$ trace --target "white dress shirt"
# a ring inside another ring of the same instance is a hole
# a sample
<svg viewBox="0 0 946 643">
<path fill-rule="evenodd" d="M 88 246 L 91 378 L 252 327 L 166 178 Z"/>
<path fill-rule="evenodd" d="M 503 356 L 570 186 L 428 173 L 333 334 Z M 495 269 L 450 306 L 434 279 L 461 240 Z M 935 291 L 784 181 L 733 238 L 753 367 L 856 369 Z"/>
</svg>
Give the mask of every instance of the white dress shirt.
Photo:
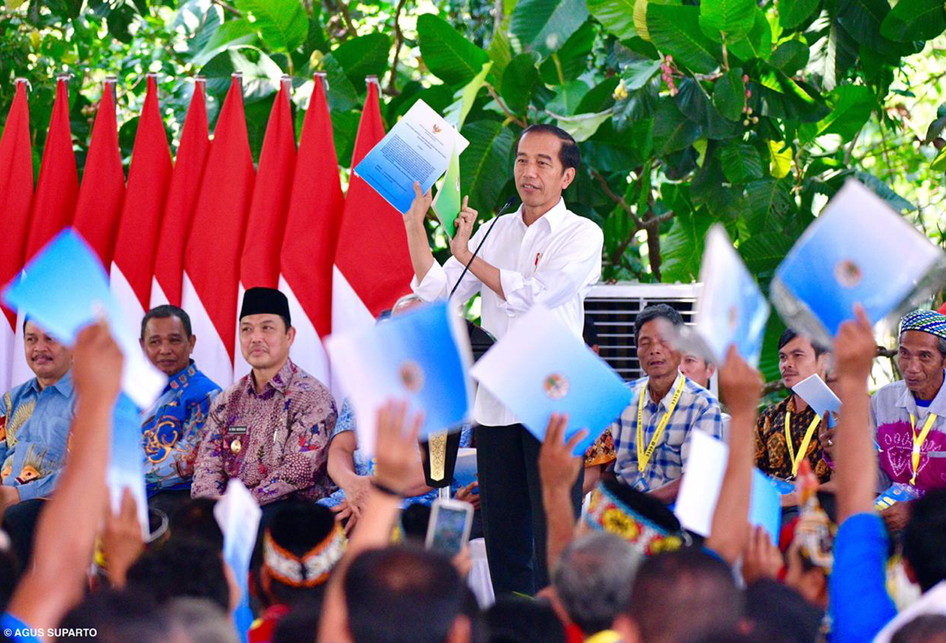
<svg viewBox="0 0 946 643">
<path fill-rule="evenodd" d="M 480 291 L 482 296 L 481 311 L 482 327 L 498 339 L 502 338 L 534 303 L 540 303 L 548 308 L 578 336 L 582 335 L 584 316 L 583 300 L 589 288 L 600 279 L 603 233 L 593 221 L 570 212 L 561 201 L 529 227 L 523 222 L 521 210 L 499 217 L 478 255 L 486 262 L 499 269 L 505 300 L 483 284 L 471 271 L 467 271 L 453 298 L 458 302 L 464 302 Z M 447 297 L 463 271 L 464 265 L 451 256 L 442 267 L 435 261 L 420 284 L 414 277 L 411 284 L 413 291 L 426 302 Z M 474 408 L 474 417 L 481 425 L 502 426 L 518 423 L 517 418 L 482 387 L 478 387 Z M 468 245 L 473 252 L 493 222 L 480 226 Z"/>
</svg>

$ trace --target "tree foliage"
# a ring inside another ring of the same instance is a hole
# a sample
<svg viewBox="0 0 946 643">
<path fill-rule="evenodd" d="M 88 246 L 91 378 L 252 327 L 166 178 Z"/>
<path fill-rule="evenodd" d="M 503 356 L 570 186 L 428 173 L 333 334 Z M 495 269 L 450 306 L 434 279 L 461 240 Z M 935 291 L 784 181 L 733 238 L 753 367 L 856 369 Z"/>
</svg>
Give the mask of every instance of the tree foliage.
<svg viewBox="0 0 946 643">
<path fill-rule="evenodd" d="M 115 74 L 123 91 L 122 152 L 129 155 L 146 72 L 159 73 L 170 132 L 182 121 L 191 75 L 206 75 L 210 97 L 219 101 L 234 71 L 242 72 L 251 140 L 257 154 L 280 75 L 292 77 L 295 104 L 305 105 L 315 71 L 326 73 L 340 163 L 349 162 L 367 74 L 381 78 L 389 126 L 419 98 L 441 112 L 457 111 L 466 94 L 462 131 L 472 144 L 461 157 L 462 189 L 480 212 L 495 211 L 514 191 L 508 168 L 517 134 L 531 122 L 555 122 L 579 139 L 585 164 L 567 198 L 573 208 L 605 229 L 605 278 L 689 282 L 697 277 L 705 232 L 714 221 L 723 223 L 749 267 L 765 287 L 778 263 L 824 202 L 851 176 L 862 180 L 941 243 L 946 235 L 935 208 L 941 203 L 946 107 L 938 107 L 941 58 L 930 42 L 946 31 L 946 9 L 936 0 L 548 0 L 379 0 L 375 1 L 313 0 L 19 0 L 8 0 L 0 13 L 0 107 L 5 112 L 13 93 L 11 78 L 24 75 L 32 82 L 31 109 L 38 157 L 58 72 L 73 72 L 73 129 L 80 152 L 84 149 L 103 74 Z M 431 235 L 444 248 L 444 234 L 431 222 Z"/>
</svg>

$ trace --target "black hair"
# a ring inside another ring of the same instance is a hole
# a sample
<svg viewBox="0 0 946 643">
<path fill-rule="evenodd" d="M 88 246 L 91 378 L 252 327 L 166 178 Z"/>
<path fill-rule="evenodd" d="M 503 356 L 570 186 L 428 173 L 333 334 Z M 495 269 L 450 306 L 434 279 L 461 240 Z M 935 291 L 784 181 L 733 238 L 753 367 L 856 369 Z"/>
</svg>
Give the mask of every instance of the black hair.
<svg viewBox="0 0 946 643">
<path fill-rule="evenodd" d="M 909 522 L 904 529 L 902 543 L 904 559 L 909 563 L 923 592 L 925 592 L 946 578 L 946 550 L 943 546 L 943 534 L 946 534 L 946 489 L 929 490 L 924 496 L 912 502 Z"/>
<path fill-rule="evenodd" d="M 939 613 L 925 613 L 918 616 L 900 627 L 890 638 L 890 643 L 942 643 L 946 638 L 946 615 Z"/>
<path fill-rule="evenodd" d="M 74 636 L 65 634 L 58 637 L 57 641 L 71 641 L 88 640 L 87 636 L 78 635 L 84 630 L 91 629 L 96 630 L 95 639 L 107 643 L 124 643 L 128 641 L 139 643 L 158 643 L 167 640 L 169 625 L 167 620 L 151 596 L 145 593 L 129 590 L 106 589 L 86 596 L 66 614 L 58 626 L 66 631 L 72 630 L 78 632 Z"/>
<path fill-rule="evenodd" d="M 185 333 L 186 337 L 190 339 L 193 335 L 191 321 L 189 316 L 183 309 L 169 304 L 165 304 L 153 308 L 146 313 L 141 322 L 141 339 L 144 341 L 147 323 L 152 319 L 163 319 L 172 317 L 176 317 L 181 320 Z"/>
<path fill-rule="evenodd" d="M 222 552 L 224 539 L 223 534 L 213 513 L 216 500 L 205 498 L 196 498 L 189 501 L 179 507 L 170 517 L 170 534 L 172 538 L 198 540 L 206 543 L 218 551 Z"/>
<path fill-rule="evenodd" d="M 464 585 L 457 571 L 446 557 L 417 548 L 400 546 L 363 552 L 351 563 L 344 580 L 344 590 L 349 618 L 349 628 L 355 642 L 390 643 L 407 640 L 417 643 L 439 643 L 445 640 L 456 618 L 463 613 L 465 597 Z"/>
<path fill-rule="evenodd" d="M 524 129 L 517 140 L 516 147 L 517 152 L 519 144 L 524 136 L 529 133 L 546 133 L 554 135 L 560 140 L 561 144 L 559 155 L 559 159 L 562 164 L 564 169 L 572 168 L 577 170 L 581 162 L 581 155 L 576 141 L 568 132 L 556 126 L 548 124 L 534 124 Z"/>
<path fill-rule="evenodd" d="M 689 640 L 703 634 L 736 629 L 743 613 L 743 597 L 736 584 L 730 567 L 716 557 L 697 549 L 685 549 L 661 554 L 645 560 L 640 567 L 634 580 L 627 612 L 639 627 L 643 641 Z"/>
<path fill-rule="evenodd" d="M 788 343 L 797 337 L 802 337 L 808 340 L 812 347 L 816 358 L 828 352 L 827 349 L 804 336 L 800 335 L 795 331 L 789 328 L 784 331 L 780 337 L 777 345 L 777 349 L 780 350 Z"/>
<path fill-rule="evenodd" d="M 642 327 L 648 322 L 658 318 L 663 318 L 668 320 L 673 326 L 678 327 L 683 325 L 683 318 L 677 310 L 666 304 L 653 304 L 647 306 L 639 312 L 635 319 L 635 343 L 638 340 Z"/>
<path fill-rule="evenodd" d="M 128 588 L 149 595 L 159 604 L 163 604 L 173 598 L 182 597 L 207 598 L 218 604 L 225 610 L 229 610 L 229 587 L 225 573 L 222 553 L 207 543 L 195 539 L 177 538 L 173 537 L 158 549 L 147 551 L 130 567 L 127 573 Z"/>
<path fill-rule="evenodd" d="M 491 643 L 509 642 L 524 643 L 563 643 L 567 640 L 564 627 L 553 609 L 544 601 L 513 595 L 499 596 L 495 603 L 484 613 L 483 618 L 486 639 Z"/>
</svg>

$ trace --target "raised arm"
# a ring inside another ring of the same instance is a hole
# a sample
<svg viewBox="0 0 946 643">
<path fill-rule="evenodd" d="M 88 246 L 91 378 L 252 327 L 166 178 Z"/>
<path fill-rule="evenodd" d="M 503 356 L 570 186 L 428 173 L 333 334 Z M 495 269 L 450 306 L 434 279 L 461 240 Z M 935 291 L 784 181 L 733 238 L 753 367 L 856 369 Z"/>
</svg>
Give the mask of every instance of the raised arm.
<svg viewBox="0 0 946 643">
<path fill-rule="evenodd" d="M 729 455 L 722 485 L 712 522 L 711 533 L 706 542 L 707 547 L 715 552 L 725 561 L 733 565 L 747 545 L 749 533 L 746 527 L 749 509 L 754 455 L 753 435 L 756 425 L 757 410 L 762 388 L 762 382 L 759 373 L 742 359 L 733 345 L 729 350 L 726 360 L 719 372 L 720 391 L 722 399 L 729 409 L 731 415 L 730 428 Z"/>
<path fill-rule="evenodd" d="M 584 456 L 573 456 L 574 449 L 587 434 L 586 430 L 579 431 L 566 442 L 565 433 L 568 423 L 568 415 L 556 414 L 551 415 L 539 456 L 539 467 L 542 490 L 542 500 L 547 522 L 547 559 L 548 569 L 553 569 L 561 553 L 573 538 L 576 518 L 572 506 L 571 491 L 577 480 L 584 463 Z"/>
<path fill-rule="evenodd" d="M 10 603 L 9 612 L 33 628 L 55 628 L 66 612 L 81 599 L 87 570 L 92 558 L 94 542 L 103 509 L 108 501 L 105 473 L 109 459 L 113 409 L 119 390 L 123 359 L 119 348 L 110 335 L 106 321 L 101 321 L 79 332 L 74 354 L 74 380 L 77 402 L 71 433 L 71 452 L 56 492 L 48 502 L 37 526 L 33 564 L 22 580 Z"/>
</svg>

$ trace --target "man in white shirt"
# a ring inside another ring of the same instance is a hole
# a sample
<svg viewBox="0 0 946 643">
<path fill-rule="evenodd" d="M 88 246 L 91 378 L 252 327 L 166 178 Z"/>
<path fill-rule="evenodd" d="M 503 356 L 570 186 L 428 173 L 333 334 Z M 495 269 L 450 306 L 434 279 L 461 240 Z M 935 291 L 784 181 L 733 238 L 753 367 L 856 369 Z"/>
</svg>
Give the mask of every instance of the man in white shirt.
<svg viewBox="0 0 946 643">
<path fill-rule="evenodd" d="M 465 301 L 479 292 L 482 296 L 481 315 L 483 328 L 501 339 L 536 302 L 545 306 L 581 338 L 585 293 L 600 277 L 603 234 L 596 224 L 567 210 L 561 195 L 574 179 L 581 155 L 572 136 L 551 125 L 533 125 L 525 130 L 518 141 L 514 169 L 515 184 L 523 205 L 516 212 L 499 217 L 470 238 L 477 212 L 467 206 L 467 199 L 456 221 L 456 233 L 451 242 L 452 257 L 441 267 L 432 257 L 424 224 L 431 196 L 418 194 L 404 219 L 415 277 L 411 288 L 426 301 L 447 297 L 456 286 L 455 301 Z M 531 594 L 548 584 L 545 525 L 537 463 L 540 443 L 519 424 L 515 416 L 481 387 L 477 392 L 474 409 L 481 505 L 491 575 L 496 594 L 514 592 Z M 579 507 L 581 479 L 573 491 L 573 502 Z"/>
</svg>

